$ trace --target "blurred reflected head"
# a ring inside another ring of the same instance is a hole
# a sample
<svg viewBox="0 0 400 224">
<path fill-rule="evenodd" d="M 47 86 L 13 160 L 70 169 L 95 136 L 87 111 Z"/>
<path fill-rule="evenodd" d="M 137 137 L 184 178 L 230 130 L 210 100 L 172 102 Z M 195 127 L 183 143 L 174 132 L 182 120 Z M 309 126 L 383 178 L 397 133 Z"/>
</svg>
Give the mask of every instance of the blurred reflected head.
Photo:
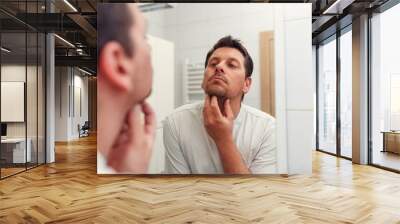
<svg viewBox="0 0 400 224">
<path fill-rule="evenodd" d="M 108 42 L 115 41 L 121 45 L 127 55 L 132 56 L 133 52 L 133 44 L 130 38 L 130 30 L 134 23 L 134 18 L 129 9 L 125 4 L 99 4 L 98 9 L 98 33 L 99 31 L 98 40 L 98 45 L 97 47 L 99 56 L 103 48 Z"/>
<path fill-rule="evenodd" d="M 152 79 L 152 71 L 150 55 L 150 49 L 146 39 L 146 26 L 144 17 L 135 4 L 113 3 L 103 3 L 98 5 L 97 20 L 98 36 L 98 104 L 99 124 L 98 140 L 103 141 L 99 146 L 100 150 L 111 147 L 117 134 L 118 134 L 122 127 L 124 119 L 128 111 L 136 104 L 142 102 L 148 97 L 151 91 Z M 108 153 L 104 149 L 104 154 Z"/>
</svg>

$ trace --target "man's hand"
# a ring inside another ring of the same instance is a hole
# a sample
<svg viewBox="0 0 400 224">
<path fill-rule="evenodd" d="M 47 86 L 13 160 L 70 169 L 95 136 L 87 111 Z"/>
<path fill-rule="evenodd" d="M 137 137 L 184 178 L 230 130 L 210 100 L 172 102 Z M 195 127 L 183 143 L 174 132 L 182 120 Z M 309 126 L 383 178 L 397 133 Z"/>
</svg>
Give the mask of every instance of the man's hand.
<svg viewBox="0 0 400 224">
<path fill-rule="evenodd" d="M 240 153 L 235 144 L 233 138 L 233 127 L 234 115 L 230 105 L 230 100 L 226 99 L 223 103 L 223 112 L 219 109 L 218 101 L 216 96 L 206 96 L 204 108 L 203 112 L 204 124 L 207 132 L 215 142 L 219 152 L 220 157 L 223 167 L 225 173 L 230 174 L 249 174 L 250 172 L 243 160 Z"/>
<path fill-rule="evenodd" d="M 148 103 L 145 102 L 140 105 L 137 105 L 131 110 L 127 114 L 124 126 L 121 131 L 116 142 L 111 149 L 107 161 L 107 165 L 111 167 L 118 172 L 122 172 L 138 174 L 143 174 L 147 173 L 148 166 L 150 161 L 155 134 L 156 122 L 154 111 Z M 142 112 L 144 115 L 144 124 L 141 115 Z"/>
<path fill-rule="evenodd" d="M 222 113 L 219 107 L 218 101 L 216 96 L 208 96 L 207 94 L 205 101 L 203 113 L 204 123 L 206 129 L 208 133 L 217 144 L 228 141 L 232 141 L 233 139 L 232 135 L 233 127 L 234 116 L 230 104 L 230 100 L 226 99 L 223 103 L 224 109 Z"/>
</svg>

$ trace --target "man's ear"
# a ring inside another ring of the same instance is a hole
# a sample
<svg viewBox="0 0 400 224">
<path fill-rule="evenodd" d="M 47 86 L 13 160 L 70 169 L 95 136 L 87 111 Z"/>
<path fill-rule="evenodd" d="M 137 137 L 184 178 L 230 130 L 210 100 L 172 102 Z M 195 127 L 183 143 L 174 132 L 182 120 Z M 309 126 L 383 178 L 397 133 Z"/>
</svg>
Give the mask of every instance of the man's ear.
<svg viewBox="0 0 400 224">
<path fill-rule="evenodd" d="M 251 77 L 247 77 L 246 79 L 245 77 L 245 81 L 243 87 L 243 93 L 247 93 L 250 89 L 252 82 L 252 81 Z"/>
<path fill-rule="evenodd" d="M 132 77 L 134 65 L 120 44 L 114 41 L 111 41 L 104 46 L 99 57 L 99 65 L 101 74 L 106 80 L 109 84 L 118 90 L 123 91 L 131 91 L 133 87 Z"/>
</svg>

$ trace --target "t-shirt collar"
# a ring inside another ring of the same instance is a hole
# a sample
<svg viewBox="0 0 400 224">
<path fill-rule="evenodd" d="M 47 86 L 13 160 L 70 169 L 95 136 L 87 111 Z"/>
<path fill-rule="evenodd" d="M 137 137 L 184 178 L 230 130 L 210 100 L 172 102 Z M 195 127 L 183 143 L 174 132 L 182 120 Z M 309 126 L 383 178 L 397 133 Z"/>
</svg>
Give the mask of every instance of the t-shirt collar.
<svg viewBox="0 0 400 224">
<path fill-rule="evenodd" d="M 245 112 L 244 113 L 245 108 L 244 110 L 245 105 L 242 103 L 241 103 L 239 112 L 235 120 L 234 119 L 234 123 L 240 123 L 243 119 L 244 114 Z M 203 114 L 204 105 L 204 101 L 200 102 L 202 103 L 199 103 L 201 115 L 200 117 L 202 121 L 204 121 Z"/>
</svg>

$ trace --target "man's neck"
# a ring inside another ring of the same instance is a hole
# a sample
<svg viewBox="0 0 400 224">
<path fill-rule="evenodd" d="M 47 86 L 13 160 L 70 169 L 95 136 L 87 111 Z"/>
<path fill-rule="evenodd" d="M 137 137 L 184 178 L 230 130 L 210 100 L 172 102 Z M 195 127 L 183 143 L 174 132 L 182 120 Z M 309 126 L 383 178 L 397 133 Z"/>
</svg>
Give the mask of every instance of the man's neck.
<svg viewBox="0 0 400 224">
<path fill-rule="evenodd" d="M 98 82 L 98 88 L 103 90 L 99 94 L 98 109 L 101 113 L 98 113 L 98 121 L 99 119 L 98 127 L 100 131 L 98 133 L 98 139 L 97 137 L 99 151 L 106 157 L 110 149 L 113 145 L 116 137 L 119 133 L 126 117 L 126 113 L 130 107 L 128 102 L 125 102 L 125 97 L 122 97 L 118 94 L 111 90 L 109 86 L 102 82 Z"/>
<path fill-rule="evenodd" d="M 234 115 L 235 120 L 240 111 L 241 105 L 241 98 L 237 98 L 239 99 L 230 99 L 230 104 L 232 111 Z M 225 114 L 224 105 L 226 98 L 223 98 L 219 97 L 218 100 L 219 107 L 221 112 L 224 114 Z"/>
</svg>

